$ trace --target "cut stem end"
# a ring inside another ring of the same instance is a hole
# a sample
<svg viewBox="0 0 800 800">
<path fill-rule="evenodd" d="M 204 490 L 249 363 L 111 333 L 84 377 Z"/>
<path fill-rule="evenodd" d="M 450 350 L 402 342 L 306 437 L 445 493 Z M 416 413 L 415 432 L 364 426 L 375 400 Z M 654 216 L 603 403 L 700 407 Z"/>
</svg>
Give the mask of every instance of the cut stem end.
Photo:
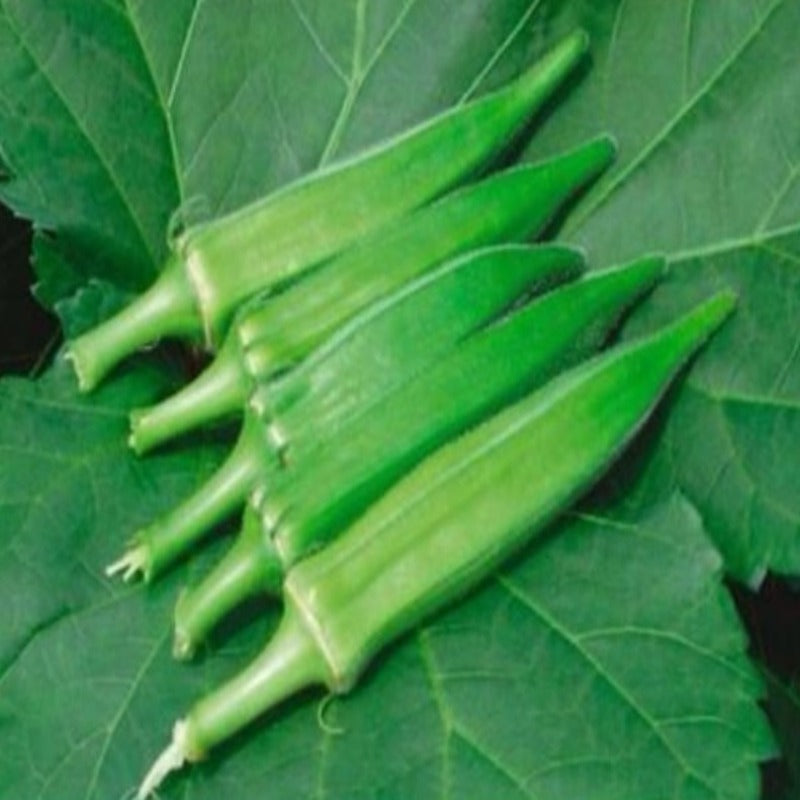
<svg viewBox="0 0 800 800">
<path fill-rule="evenodd" d="M 174 725 L 172 740 L 168 747 L 160 754 L 146 775 L 136 795 L 136 800 L 147 800 L 171 772 L 179 770 L 189 758 L 186 747 L 186 723 L 181 720 Z"/>
<path fill-rule="evenodd" d="M 147 549 L 140 545 L 128 551 L 119 559 L 108 566 L 105 571 L 106 577 L 114 577 L 120 574 L 124 583 L 129 583 L 140 574 L 147 581 L 149 572 L 148 563 L 149 561 Z"/>
<path fill-rule="evenodd" d="M 71 342 L 65 356 L 73 364 L 81 391 L 91 391 L 116 364 L 140 348 L 165 336 L 190 336 L 198 333 L 201 325 L 193 293 L 186 279 L 180 262 L 172 259 L 152 286 L 117 314 Z"/>
</svg>

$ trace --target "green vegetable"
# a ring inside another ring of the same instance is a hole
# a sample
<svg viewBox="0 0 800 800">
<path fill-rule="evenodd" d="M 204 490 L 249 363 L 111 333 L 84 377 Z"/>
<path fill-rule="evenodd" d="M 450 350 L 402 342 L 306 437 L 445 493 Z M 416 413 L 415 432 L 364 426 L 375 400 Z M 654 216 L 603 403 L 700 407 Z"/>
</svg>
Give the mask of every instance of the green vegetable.
<svg viewBox="0 0 800 800">
<path fill-rule="evenodd" d="M 549 294 L 486 329 L 469 336 L 434 365 L 340 425 L 331 426 L 327 436 L 315 435 L 298 453 L 287 447 L 290 470 L 276 470 L 265 480 L 250 483 L 259 524 L 245 521 L 245 535 L 207 580 L 195 590 L 183 595 L 176 610 L 175 653 L 187 657 L 222 615 L 247 596 L 259 591 L 277 592 L 286 569 L 320 547 L 362 511 L 391 484 L 435 448 L 544 381 L 559 370 L 590 354 L 601 344 L 621 313 L 662 274 L 662 260 L 644 259 L 624 267 L 595 274 Z M 191 509 L 176 514 L 176 525 L 155 527 L 143 543 L 150 572 L 159 570 L 185 548 L 189 529 L 193 540 L 203 529 L 191 524 Z M 246 430 L 237 450 L 253 454 L 265 439 L 255 423 Z M 271 460 L 262 448 L 259 462 Z M 260 539 L 252 534 L 257 526 L 261 531 Z M 208 496 L 202 488 L 197 497 Z"/>
<path fill-rule="evenodd" d="M 523 296 L 574 276 L 582 269 L 582 255 L 570 248 L 510 246 L 489 249 L 461 257 L 368 309 L 344 327 L 295 370 L 258 393 L 245 417 L 242 433 L 231 455 L 209 482 L 163 520 L 136 535 L 134 549 L 110 568 L 111 574 L 121 570 L 128 578 L 141 569 L 147 579 L 168 565 L 207 529 L 233 511 L 257 487 L 270 484 L 282 470 L 281 458 L 301 465 L 318 442 L 328 440 L 346 421 L 374 405 L 423 370 L 471 330 L 498 315 Z"/>
<path fill-rule="evenodd" d="M 133 412 L 130 444 L 140 454 L 172 437 L 219 416 L 239 412 L 256 385 L 303 358 L 357 312 L 451 256 L 493 243 L 523 241 L 540 232 L 565 202 L 609 165 L 615 152 L 612 140 L 603 136 L 561 156 L 536 164 L 512 168 L 454 193 L 370 235 L 283 292 L 256 299 L 238 317 L 214 361 L 200 377 L 172 397 L 150 409 Z"/>
<path fill-rule="evenodd" d="M 291 569 L 284 583 L 284 618 L 262 655 L 236 677 L 197 703 L 175 727 L 171 744 L 158 759 L 140 787 L 139 798 L 147 797 L 169 771 L 201 758 L 261 714 L 307 686 L 322 684 L 337 694 L 349 691 L 375 655 L 434 611 L 466 593 L 575 500 L 618 455 L 644 422 L 680 367 L 731 312 L 735 301 L 731 292 L 722 292 L 655 334 L 614 349 L 566 373 L 436 453 L 401 480 L 333 543 Z"/>
<path fill-rule="evenodd" d="M 438 446 L 544 382 L 555 373 L 585 358 L 600 346 L 621 315 L 664 271 L 663 259 L 646 258 L 615 269 L 595 273 L 548 294 L 493 325 L 475 333 L 423 373 L 325 438 L 304 458 L 300 469 L 278 472 L 254 496 L 246 511 L 240 538 L 204 582 L 181 596 L 175 612 L 175 655 L 188 657 L 221 617 L 249 596 L 264 592 L 278 594 L 285 571 L 330 540 L 398 478 Z"/>
<path fill-rule="evenodd" d="M 68 351 L 83 389 L 91 389 L 118 361 L 142 345 L 166 335 L 193 336 L 203 332 L 207 346 L 216 347 L 239 304 L 261 290 L 289 280 L 355 242 L 365 234 L 435 198 L 482 167 L 503 149 L 581 60 L 588 46 L 587 36 L 579 31 L 566 37 L 528 71 L 506 87 L 490 95 L 447 112 L 358 157 L 313 174 L 253 204 L 209 224 L 189 229 L 178 238 L 174 251 L 154 285 L 118 315 L 73 342 Z"/>
</svg>

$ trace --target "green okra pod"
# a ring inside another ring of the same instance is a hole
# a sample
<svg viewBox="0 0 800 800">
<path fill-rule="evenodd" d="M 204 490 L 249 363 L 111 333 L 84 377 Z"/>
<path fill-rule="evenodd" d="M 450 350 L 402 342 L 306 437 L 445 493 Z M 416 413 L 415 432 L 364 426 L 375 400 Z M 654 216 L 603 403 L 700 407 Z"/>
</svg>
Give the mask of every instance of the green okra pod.
<svg viewBox="0 0 800 800">
<path fill-rule="evenodd" d="M 132 549 L 108 570 L 130 577 L 141 571 L 149 579 L 181 555 L 196 539 L 242 504 L 251 491 L 271 483 L 284 469 L 280 460 L 303 461 L 303 452 L 313 450 L 316 442 L 331 438 L 332 432 L 418 374 L 472 330 L 497 316 L 520 298 L 576 276 L 584 265 L 580 252 L 561 246 L 533 247 L 520 245 L 490 248 L 457 258 L 362 313 L 339 331 L 301 365 L 257 394 L 246 416 L 241 434 L 229 458 L 209 481 L 164 519 L 136 534 Z"/>
<path fill-rule="evenodd" d="M 383 225 L 434 199 L 485 166 L 507 146 L 583 57 L 589 41 L 580 30 L 566 37 L 521 76 L 496 92 L 449 111 L 365 153 L 309 175 L 255 203 L 205 225 L 190 228 L 180 236 L 159 278 L 146 292 L 116 316 L 72 342 L 68 351 L 83 389 L 91 389 L 119 361 L 139 347 L 165 335 L 190 336 L 203 334 L 208 348 L 217 347 L 234 311 L 245 299 L 264 289 L 288 281 Z"/>
<path fill-rule="evenodd" d="M 430 367 L 344 424 L 330 436 L 320 437 L 297 469 L 275 473 L 270 483 L 256 493 L 246 511 L 241 538 L 200 586 L 183 593 L 175 610 L 175 654 L 187 657 L 221 617 L 251 594 L 279 592 L 283 574 L 294 564 L 325 545 L 380 494 L 431 451 L 561 371 L 595 352 L 603 343 L 623 312 L 654 284 L 664 270 L 663 258 L 649 257 L 612 269 L 596 272 L 546 294 L 489 326 L 473 332 Z"/>
<path fill-rule="evenodd" d="M 132 412 L 130 443 L 139 454 L 200 424 L 240 411 L 254 389 L 284 368 L 302 360 L 349 319 L 373 303 L 446 260 L 470 250 L 499 243 L 522 242 L 537 235 L 567 201 L 611 164 L 616 150 L 610 137 L 601 137 L 543 163 L 513 167 L 453 193 L 377 231 L 282 292 L 254 300 L 238 316 L 213 362 L 198 378 L 171 397 L 149 409 Z"/>
<path fill-rule="evenodd" d="M 593 483 L 636 434 L 678 371 L 730 313 L 735 303 L 732 293 L 722 292 L 655 334 L 615 348 L 567 372 L 462 437 L 441 448 L 390 489 L 334 542 L 291 569 L 282 587 L 285 605 L 282 622 L 264 651 L 244 671 L 200 701 L 175 726 L 172 743 L 157 760 L 140 789 L 139 798 L 145 798 L 171 770 L 198 759 L 271 708 L 307 686 L 323 685 L 336 694 L 349 691 L 377 653 L 448 603 L 465 594 L 526 543 Z"/>
</svg>

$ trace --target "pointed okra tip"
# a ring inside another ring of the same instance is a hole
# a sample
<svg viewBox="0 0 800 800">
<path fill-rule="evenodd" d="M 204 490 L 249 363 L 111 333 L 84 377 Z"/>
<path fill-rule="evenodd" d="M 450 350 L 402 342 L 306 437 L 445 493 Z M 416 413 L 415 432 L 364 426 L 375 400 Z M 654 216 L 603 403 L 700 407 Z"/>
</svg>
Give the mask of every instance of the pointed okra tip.
<svg viewBox="0 0 800 800">
<path fill-rule="evenodd" d="M 626 269 L 630 271 L 641 275 L 644 281 L 649 281 L 651 284 L 666 277 L 669 270 L 669 265 L 665 256 L 660 253 L 648 253 L 622 265 L 621 270 Z"/>
<path fill-rule="evenodd" d="M 728 318 L 736 308 L 737 300 L 737 294 L 729 289 L 724 289 L 694 306 L 672 323 L 669 327 L 677 337 L 688 348 L 693 351 L 697 349 L 713 335 Z"/>
<path fill-rule="evenodd" d="M 736 293 L 732 290 L 727 288 L 718 292 L 698 307 L 697 312 L 700 321 L 708 331 L 709 335 L 715 331 L 733 312 L 737 306 L 738 298 Z"/>
<path fill-rule="evenodd" d="M 619 153 L 619 143 L 616 137 L 612 134 L 604 131 L 593 140 L 595 146 L 602 156 L 601 160 L 608 166 L 615 162 Z"/>
<path fill-rule="evenodd" d="M 588 52 L 590 48 L 590 37 L 587 31 L 582 28 L 577 28 L 564 36 L 556 45 L 555 49 L 569 54 L 576 59 Z"/>
</svg>

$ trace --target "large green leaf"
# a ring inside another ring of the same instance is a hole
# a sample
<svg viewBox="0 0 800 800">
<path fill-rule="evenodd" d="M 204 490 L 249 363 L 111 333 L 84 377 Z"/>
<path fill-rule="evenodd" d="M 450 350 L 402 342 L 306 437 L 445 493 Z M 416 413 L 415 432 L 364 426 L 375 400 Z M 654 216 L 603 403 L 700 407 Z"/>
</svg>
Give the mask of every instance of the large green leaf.
<svg viewBox="0 0 800 800">
<path fill-rule="evenodd" d="M 582 517 L 562 524 L 516 569 L 382 658 L 352 697 L 334 703 L 317 719 L 318 695 L 290 705 L 221 753 L 218 760 L 173 780 L 163 797 L 274 796 L 302 799 L 314 791 L 336 797 L 471 797 L 568 798 L 755 797 L 758 760 L 769 754 L 769 739 L 755 701 L 761 685 L 743 653 L 743 639 L 729 598 L 719 581 L 721 565 L 690 506 L 677 495 L 622 525 L 609 516 Z M 61 367 L 39 384 L 8 382 L 0 403 L 0 419 L 15 420 L 0 431 L 3 453 L 12 449 L 20 469 L 3 477 L 4 516 L 14 531 L 0 557 L 4 601 L 18 598 L 0 642 L 5 664 L 0 683 L 0 798 L 121 798 L 133 787 L 169 729 L 171 718 L 203 691 L 244 662 L 273 620 L 271 616 L 197 666 L 178 665 L 170 659 L 170 610 L 176 582 L 129 590 L 108 585 L 97 569 L 111 554 L 118 532 L 150 513 L 197 475 L 181 473 L 188 460 L 167 456 L 142 464 L 122 451 L 120 403 L 137 391 L 130 375 L 106 388 L 104 396 L 87 400 L 70 393 L 71 378 Z"/>
<path fill-rule="evenodd" d="M 543 119 L 524 157 L 537 159 L 606 129 L 620 140 L 620 162 L 565 222 L 563 231 L 600 265 L 658 248 L 670 256 L 672 275 L 633 319 L 625 333 L 651 328 L 719 284 L 740 292 L 740 310 L 702 356 L 638 450 L 614 475 L 627 491 L 620 507 L 598 495 L 596 516 L 569 521 L 491 587 L 386 654 L 351 698 L 328 705 L 317 721 L 317 696 L 303 697 L 164 789 L 167 797 L 413 797 L 649 798 L 757 797 L 757 761 L 771 750 L 756 703 L 760 686 L 744 659 L 742 634 L 720 580 L 720 561 L 704 537 L 707 530 L 733 573 L 752 580 L 766 568 L 800 573 L 799 500 L 793 483 L 800 446 L 800 293 L 797 280 L 800 257 L 800 61 L 795 56 L 800 7 L 795 1 L 605 0 L 170 0 L 0 0 L 0 159 L 8 176 L 0 196 L 41 228 L 35 246 L 40 298 L 56 307 L 69 333 L 82 329 L 151 279 L 164 255 L 170 224 L 213 216 L 511 77 L 561 32 L 581 23 L 592 35 L 592 63 Z M 215 450 L 184 446 L 138 463 L 124 448 L 124 410 L 163 391 L 177 377 L 172 368 L 137 362 L 94 397 L 79 398 L 63 364 L 37 383 L 0 383 L 0 508 L 5 522 L 0 550 L 0 598 L 11 622 L 0 629 L 0 798 L 123 798 L 129 794 L 186 704 L 248 659 L 275 621 L 269 612 L 254 629 L 231 632 L 200 665 L 177 666 L 169 658 L 169 614 L 183 571 L 155 587 L 121 590 L 102 579 L 100 568 L 137 524 L 170 505 L 210 466 Z"/>
<path fill-rule="evenodd" d="M 674 462 L 674 480 L 697 506 L 734 574 L 755 583 L 768 567 L 786 573 L 800 571 L 800 497 L 790 477 L 797 474 L 800 445 L 800 165 L 800 64 L 792 36 L 800 24 L 800 5 L 790 0 L 720 3 L 686 1 L 659 4 L 643 2 L 598 3 L 589 11 L 574 3 L 559 4 L 559 24 L 576 19 L 592 27 L 595 63 L 591 72 L 531 144 L 532 156 L 563 147 L 598 129 L 610 129 L 620 141 L 619 163 L 567 223 L 563 234 L 585 246 L 598 265 L 650 250 L 665 251 L 673 267 L 671 281 L 642 311 L 639 321 L 664 321 L 712 287 L 731 285 L 740 295 L 740 311 L 712 345 L 675 414 L 663 456 Z"/>
</svg>

